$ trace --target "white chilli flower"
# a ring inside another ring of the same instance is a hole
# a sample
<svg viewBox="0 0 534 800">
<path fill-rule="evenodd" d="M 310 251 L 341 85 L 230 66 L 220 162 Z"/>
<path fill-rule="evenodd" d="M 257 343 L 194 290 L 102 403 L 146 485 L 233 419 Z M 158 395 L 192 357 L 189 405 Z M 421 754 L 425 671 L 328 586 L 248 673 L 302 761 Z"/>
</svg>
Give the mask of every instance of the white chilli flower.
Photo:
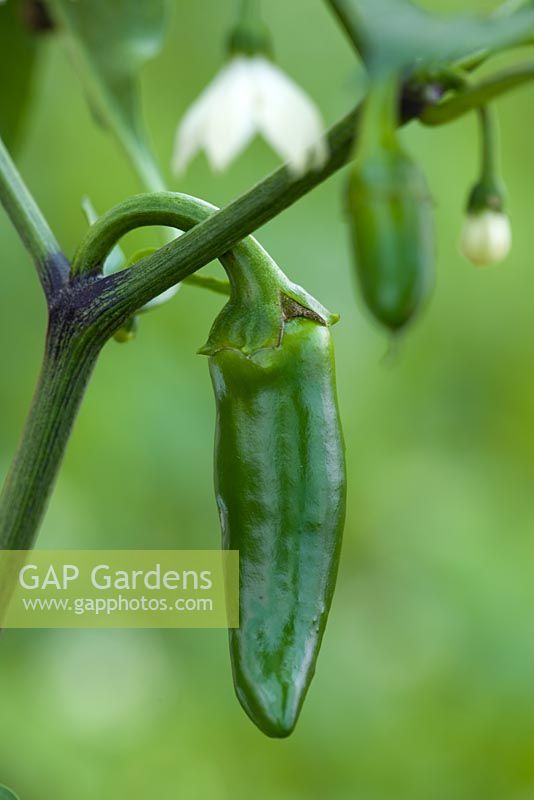
<svg viewBox="0 0 534 800">
<path fill-rule="evenodd" d="M 511 248 L 512 236 L 510 221 L 506 214 L 489 209 L 467 213 L 461 238 L 461 250 L 465 257 L 477 266 L 489 265 L 503 260 L 508 254 Z"/>
<path fill-rule="evenodd" d="M 247 145 L 256 133 L 260 133 L 269 144 L 288 164 L 291 170 L 298 174 L 309 168 L 318 168 L 324 164 L 328 154 L 320 112 L 306 93 L 282 71 L 262 55 L 247 56 L 240 54 L 233 57 L 205 89 L 188 111 L 177 129 L 172 167 L 175 173 L 182 173 L 197 152 L 203 148 L 214 171 L 224 170 Z"/>
</svg>

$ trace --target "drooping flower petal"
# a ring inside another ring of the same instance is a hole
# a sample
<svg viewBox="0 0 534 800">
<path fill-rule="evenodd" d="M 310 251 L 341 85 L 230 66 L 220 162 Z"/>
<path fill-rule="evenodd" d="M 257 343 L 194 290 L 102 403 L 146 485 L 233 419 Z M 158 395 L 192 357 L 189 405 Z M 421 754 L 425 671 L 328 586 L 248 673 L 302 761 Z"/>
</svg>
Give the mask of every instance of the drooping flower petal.
<svg viewBox="0 0 534 800">
<path fill-rule="evenodd" d="M 204 131 L 209 117 L 209 110 L 213 93 L 216 89 L 218 78 L 212 83 L 208 85 L 186 113 L 176 131 L 172 162 L 172 169 L 175 174 L 179 174 L 183 172 L 190 161 L 202 147 Z"/>
<path fill-rule="evenodd" d="M 280 69 L 263 57 L 256 57 L 251 60 L 255 90 L 255 104 L 254 111 L 257 128 L 276 152 L 284 158 L 295 173 L 302 173 L 308 167 L 317 168 L 323 165 L 328 155 L 328 151 L 321 116 L 316 106 L 306 93 Z"/>
<path fill-rule="evenodd" d="M 247 145 L 256 132 L 253 115 L 254 85 L 249 63 L 251 59 L 241 56 L 237 56 L 231 60 L 219 75 L 217 91 L 213 92 L 208 112 L 208 117 L 203 136 L 203 142 L 206 153 L 213 168 L 217 170 L 224 170 Z"/>
<path fill-rule="evenodd" d="M 510 222 L 506 214 L 488 209 L 477 212 L 472 212 L 467 215 L 461 237 L 461 250 L 465 257 L 478 267 L 498 262 L 504 259 L 510 251 L 512 238 Z"/>
<path fill-rule="evenodd" d="M 319 168 L 326 160 L 328 153 L 321 116 L 313 101 L 286 75 L 263 56 L 235 55 L 192 105 L 177 130 L 173 160 L 173 170 L 180 174 L 199 150 L 203 148 L 214 170 L 224 170 L 245 147 L 257 131 L 261 133 L 274 150 L 279 153 L 295 173 L 301 173 L 308 168 Z"/>
</svg>

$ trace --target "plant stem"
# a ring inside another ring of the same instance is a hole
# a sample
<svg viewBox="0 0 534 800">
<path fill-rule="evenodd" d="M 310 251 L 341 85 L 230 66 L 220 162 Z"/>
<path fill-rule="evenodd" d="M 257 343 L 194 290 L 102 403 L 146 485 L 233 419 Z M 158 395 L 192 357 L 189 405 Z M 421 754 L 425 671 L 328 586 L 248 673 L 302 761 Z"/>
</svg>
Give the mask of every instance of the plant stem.
<svg viewBox="0 0 534 800">
<path fill-rule="evenodd" d="M 52 322 L 48 331 L 42 368 L 30 411 L 20 443 L 0 496 L 0 549 L 28 549 L 32 547 L 63 457 L 66 445 L 88 381 L 101 346 L 86 336 L 76 337 L 72 331 L 72 320 L 61 323 Z"/>
<path fill-rule="evenodd" d="M 1 139 L 0 140 L 0 199 L 21 239 L 34 260 L 37 272 L 46 297 L 49 303 L 57 292 L 64 286 L 68 277 L 69 266 L 62 253 L 59 245 L 43 215 L 25 185 Z"/>
<path fill-rule="evenodd" d="M 240 20 L 247 23 L 255 23 L 258 19 L 260 15 L 260 0 L 241 0 L 240 5 Z"/>
<path fill-rule="evenodd" d="M 399 81 L 395 74 L 386 74 L 371 82 L 365 101 L 357 148 L 358 155 L 363 159 L 375 153 L 380 149 L 397 150 L 399 146 L 397 137 L 399 96 Z"/>
<path fill-rule="evenodd" d="M 498 133 L 496 116 L 493 109 L 488 106 L 483 106 L 479 108 L 479 115 L 481 146 L 481 172 L 480 179 L 486 186 L 491 187 L 496 185 L 498 173 Z"/>
<path fill-rule="evenodd" d="M 496 74 L 477 84 L 471 84 L 463 91 L 449 100 L 433 106 L 429 106 L 423 111 L 419 119 L 425 124 L 431 126 L 445 124 L 454 120 L 466 113 L 486 104 L 500 95 L 512 89 L 530 81 L 534 78 L 534 65 L 521 65 Z"/>
</svg>

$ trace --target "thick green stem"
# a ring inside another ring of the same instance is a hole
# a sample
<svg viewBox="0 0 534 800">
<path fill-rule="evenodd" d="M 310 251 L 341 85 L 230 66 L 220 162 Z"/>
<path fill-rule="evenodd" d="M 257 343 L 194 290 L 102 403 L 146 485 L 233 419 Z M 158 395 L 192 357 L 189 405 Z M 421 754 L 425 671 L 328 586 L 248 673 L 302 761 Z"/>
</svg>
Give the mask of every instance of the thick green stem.
<svg viewBox="0 0 534 800">
<path fill-rule="evenodd" d="M 37 272 L 45 294 L 49 302 L 66 282 L 69 268 L 58 243 L 40 210 L 25 185 L 1 139 L 0 140 L 0 199 L 21 239 L 34 260 Z"/>
<path fill-rule="evenodd" d="M 0 549 L 28 549 L 32 547 L 51 492 L 80 403 L 100 349 L 100 345 L 86 337 L 77 338 L 73 336 L 71 323 L 52 322 L 48 332 L 42 368 L 30 411 L 20 443 L 0 496 Z"/>
</svg>

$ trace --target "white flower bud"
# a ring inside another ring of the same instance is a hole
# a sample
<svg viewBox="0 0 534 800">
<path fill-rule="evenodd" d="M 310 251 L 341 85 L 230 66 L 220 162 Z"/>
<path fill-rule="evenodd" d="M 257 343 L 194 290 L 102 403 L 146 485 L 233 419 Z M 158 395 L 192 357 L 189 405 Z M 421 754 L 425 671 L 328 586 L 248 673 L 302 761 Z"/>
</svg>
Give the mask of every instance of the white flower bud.
<svg viewBox="0 0 534 800">
<path fill-rule="evenodd" d="M 502 261 L 508 254 L 511 247 L 512 236 L 509 218 L 506 214 L 488 209 L 484 209 L 477 212 L 469 212 L 466 217 L 461 238 L 461 251 L 466 258 L 478 267 Z"/>
</svg>

